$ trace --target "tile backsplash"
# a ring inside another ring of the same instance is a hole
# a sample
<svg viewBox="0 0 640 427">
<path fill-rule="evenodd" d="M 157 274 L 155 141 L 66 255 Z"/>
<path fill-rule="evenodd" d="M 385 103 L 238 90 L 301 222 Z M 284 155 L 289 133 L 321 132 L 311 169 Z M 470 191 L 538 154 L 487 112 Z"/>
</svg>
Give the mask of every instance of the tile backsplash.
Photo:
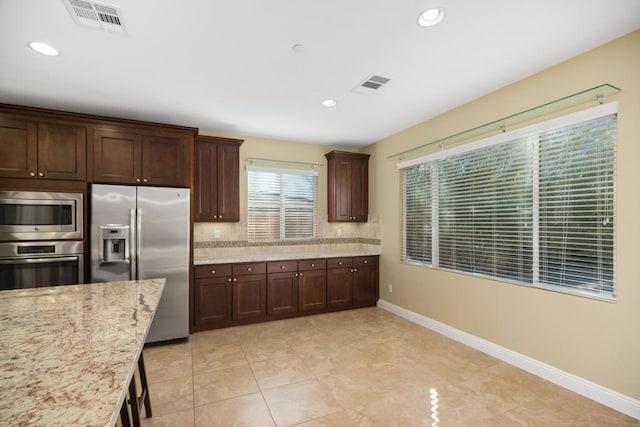
<svg viewBox="0 0 640 427">
<path fill-rule="evenodd" d="M 380 239 L 380 218 L 378 214 L 369 214 L 368 223 L 329 223 L 326 215 L 318 219 L 317 230 L 317 239 L 348 238 Z M 247 241 L 247 222 L 246 214 L 242 214 L 239 222 L 235 223 L 205 223 L 199 222 L 194 224 L 194 243 L 203 242 L 226 241 Z"/>
<path fill-rule="evenodd" d="M 235 257 L 267 257 L 280 256 L 285 258 L 292 257 L 302 252 L 318 254 L 316 256 L 326 256 L 338 253 L 346 255 L 350 253 L 357 254 L 380 254 L 380 220 L 378 214 L 370 214 L 367 223 L 329 223 L 326 215 L 318 221 L 316 239 L 308 241 L 247 242 L 246 215 L 242 215 L 239 223 L 194 223 L 194 260 L 211 259 L 227 259 Z"/>
</svg>

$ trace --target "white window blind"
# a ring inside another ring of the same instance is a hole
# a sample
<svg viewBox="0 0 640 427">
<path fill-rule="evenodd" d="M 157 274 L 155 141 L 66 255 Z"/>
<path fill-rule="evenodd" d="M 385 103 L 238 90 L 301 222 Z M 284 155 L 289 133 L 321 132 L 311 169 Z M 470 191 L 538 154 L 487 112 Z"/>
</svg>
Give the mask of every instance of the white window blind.
<svg viewBox="0 0 640 427">
<path fill-rule="evenodd" d="M 316 236 L 317 200 L 317 173 L 313 172 L 248 166 L 248 198 L 247 215 L 248 237 L 249 241 L 268 241 L 281 240 L 312 239 Z"/>
<path fill-rule="evenodd" d="M 401 166 L 403 200 L 402 261 L 475 274 L 555 290 L 610 300 L 615 296 L 615 199 L 615 181 L 616 105 L 608 104 L 522 129 L 510 135 L 505 134 L 428 156 L 420 161 L 412 160 Z"/>
</svg>

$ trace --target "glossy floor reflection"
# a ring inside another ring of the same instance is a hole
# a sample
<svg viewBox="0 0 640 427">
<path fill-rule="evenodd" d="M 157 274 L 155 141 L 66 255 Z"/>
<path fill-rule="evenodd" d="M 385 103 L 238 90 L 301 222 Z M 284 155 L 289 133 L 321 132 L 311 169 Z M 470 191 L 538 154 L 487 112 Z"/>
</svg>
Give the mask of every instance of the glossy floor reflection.
<svg viewBox="0 0 640 427">
<path fill-rule="evenodd" d="M 145 426 L 327 426 L 593 426 L 640 426 L 638 421 L 403 319 L 382 309 L 366 308 L 362 309 L 196 333 L 189 342 L 144 349 L 154 417 L 142 420 Z"/>
</svg>

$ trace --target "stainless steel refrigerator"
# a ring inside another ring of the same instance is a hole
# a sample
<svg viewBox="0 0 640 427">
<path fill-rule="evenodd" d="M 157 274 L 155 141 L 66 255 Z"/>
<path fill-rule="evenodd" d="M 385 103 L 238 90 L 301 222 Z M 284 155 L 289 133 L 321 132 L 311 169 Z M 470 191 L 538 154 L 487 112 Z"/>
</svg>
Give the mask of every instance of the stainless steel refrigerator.
<svg viewBox="0 0 640 427">
<path fill-rule="evenodd" d="M 189 336 L 189 286 L 190 216 L 189 212 L 190 200 L 189 189 L 179 188 L 144 187 L 93 184 L 91 188 L 91 282 L 98 282 L 162 278 L 166 278 L 165 289 L 147 337 L 146 343 L 182 338 Z"/>
</svg>

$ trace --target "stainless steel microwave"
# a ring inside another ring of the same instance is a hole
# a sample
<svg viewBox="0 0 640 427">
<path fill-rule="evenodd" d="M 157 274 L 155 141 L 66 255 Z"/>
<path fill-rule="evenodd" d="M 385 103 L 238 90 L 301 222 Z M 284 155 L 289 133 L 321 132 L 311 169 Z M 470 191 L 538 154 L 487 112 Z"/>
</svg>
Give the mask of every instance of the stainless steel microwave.
<svg viewBox="0 0 640 427">
<path fill-rule="evenodd" d="M 51 240 L 82 239 L 83 235 L 83 193 L 78 193 L 10 191 L 1 191 L 0 196 L 0 241 Z"/>
</svg>

